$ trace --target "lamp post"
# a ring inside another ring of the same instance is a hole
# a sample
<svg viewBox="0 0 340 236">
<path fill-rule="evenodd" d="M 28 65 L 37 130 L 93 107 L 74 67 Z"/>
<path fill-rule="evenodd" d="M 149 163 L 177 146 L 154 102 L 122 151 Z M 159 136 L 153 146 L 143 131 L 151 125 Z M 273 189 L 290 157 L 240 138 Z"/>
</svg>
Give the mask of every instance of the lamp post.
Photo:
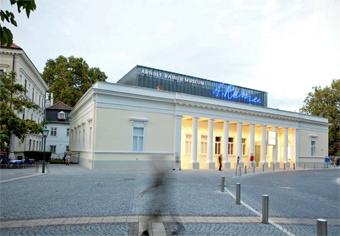
<svg viewBox="0 0 340 236">
<path fill-rule="evenodd" d="M 46 142 L 46 138 L 48 135 L 49 131 L 46 126 L 45 126 L 42 132 L 43 132 L 44 144 L 43 160 L 42 171 L 42 173 L 45 173 L 45 154 Z"/>
</svg>

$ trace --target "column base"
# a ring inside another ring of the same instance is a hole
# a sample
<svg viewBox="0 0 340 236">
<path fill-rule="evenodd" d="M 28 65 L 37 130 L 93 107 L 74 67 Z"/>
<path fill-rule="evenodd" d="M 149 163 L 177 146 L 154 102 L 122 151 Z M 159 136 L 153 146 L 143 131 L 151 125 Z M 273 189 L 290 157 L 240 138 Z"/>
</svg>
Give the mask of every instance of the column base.
<svg viewBox="0 0 340 236">
<path fill-rule="evenodd" d="M 271 168 L 274 164 L 275 168 L 279 168 L 280 167 L 280 163 L 278 162 L 271 162 Z"/>
<path fill-rule="evenodd" d="M 209 169 L 215 169 L 215 162 L 208 162 L 209 164 Z"/>
<path fill-rule="evenodd" d="M 286 168 L 290 168 L 290 163 L 288 162 L 281 162 L 280 165 L 281 168 L 284 168 L 284 164 L 286 164 Z"/>
<path fill-rule="evenodd" d="M 191 162 L 192 166 L 192 169 L 199 169 L 199 162 L 195 161 L 193 161 Z"/>
<path fill-rule="evenodd" d="M 265 166 L 263 167 L 268 168 L 268 162 L 264 161 L 260 161 L 259 163 L 259 167 L 263 168 L 261 167 Z"/>
<path fill-rule="evenodd" d="M 237 166 L 243 168 L 244 166 L 244 162 L 240 161 L 239 164 L 239 166 Z M 237 164 L 238 163 L 232 163 L 232 168 L 236 168 Z"/>
<path fill-rule="evenodd" d="M 224 169 L 230 169 L 231 167 L 231 163 L 229 161 L 225 161 L 224 163 L 223 161 L 223 165 L 222 168 L 224 165 Z"/>
</svg>

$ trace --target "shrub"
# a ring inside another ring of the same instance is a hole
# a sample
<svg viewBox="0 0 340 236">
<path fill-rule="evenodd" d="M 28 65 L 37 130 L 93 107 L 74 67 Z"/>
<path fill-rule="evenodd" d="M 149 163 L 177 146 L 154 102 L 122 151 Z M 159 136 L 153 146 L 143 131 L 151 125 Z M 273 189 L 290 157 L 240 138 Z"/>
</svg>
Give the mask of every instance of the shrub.
<svg viewBox="0 0 340 236">
<path fill-rule="evenodd" d="M 24 154 L 25 158 L 34 159 L 36 160 L 34 161 L 38 161 L 43 160 L 43 154 L 44 152 L 38 151 L 25 151 Z M 45 161 L 47 162 L 50 161 L 52 152 L 45 152 Z"/>
</svg>

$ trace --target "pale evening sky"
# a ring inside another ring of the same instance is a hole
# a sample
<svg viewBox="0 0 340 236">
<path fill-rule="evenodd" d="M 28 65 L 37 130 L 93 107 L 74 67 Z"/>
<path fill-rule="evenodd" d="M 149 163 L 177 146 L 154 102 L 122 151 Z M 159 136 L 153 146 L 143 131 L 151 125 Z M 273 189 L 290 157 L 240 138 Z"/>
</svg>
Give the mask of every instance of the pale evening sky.
<svg viewBox="0 0 340 236">
<path fill-rule="evenodd" d="M 47 60 L 54 59 L 60 55 L 67 56 L 83 57 L 91 67 L 98 67 L 108 75 L 108 82 L 116 82 L 137 64 L 217 81 L 243 86 L 268 92 L 269 107 L 292 111 L 297 111 L 303 104 L 304 99 L 313 86 L 319 85 L 323 87 L 331 84 L 332 79 L 340 78 L 340 1 L 336 0 L 262 0 L 249 1 L 231 0 L 216 1 L 166 0 L 159 1 L 103 0 L 36 0 L 37 7 L 28 20 L 24 13 L 18 14 L 15 7 L 10 7 L 9 0 L 0 0 L 2 9 L 9 9 L 15 13 L 18 27 L 10 27 L 14 35 L 14 42 L 23 48 L 41 73 Z"/>
</svg>

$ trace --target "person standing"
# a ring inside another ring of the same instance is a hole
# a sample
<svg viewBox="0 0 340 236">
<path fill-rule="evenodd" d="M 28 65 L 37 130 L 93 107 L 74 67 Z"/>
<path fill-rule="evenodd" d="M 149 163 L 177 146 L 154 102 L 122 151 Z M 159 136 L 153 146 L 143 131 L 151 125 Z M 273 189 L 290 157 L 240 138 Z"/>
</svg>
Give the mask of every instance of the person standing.
<svg viewBox="0 0 340 236">
<path fill-rule="evenodd" d="M 66 152 L 64 154 L 66 162 L 66 165 L 69 165 L 70 161 L 71 153 L 69 147 Z"/>
<path fill-rule="evenodd" d="M 325 162 L 326 168 L 328 168 L 330 159 L 329 158 L 327 155 L 325 158 Z"/>
<path fill-rule="evenodd" d="M 219 167 L 219 171 L 221 171 L 222 163 L 222 156 L 221 153 L 218 157 Z"/>
<path fill-rule="evenodd" d="M 255 167 L 255 163 L 253 153 L 251 153 L 250 160 L 251 164 L 253 168 Z"/>
</svg>

